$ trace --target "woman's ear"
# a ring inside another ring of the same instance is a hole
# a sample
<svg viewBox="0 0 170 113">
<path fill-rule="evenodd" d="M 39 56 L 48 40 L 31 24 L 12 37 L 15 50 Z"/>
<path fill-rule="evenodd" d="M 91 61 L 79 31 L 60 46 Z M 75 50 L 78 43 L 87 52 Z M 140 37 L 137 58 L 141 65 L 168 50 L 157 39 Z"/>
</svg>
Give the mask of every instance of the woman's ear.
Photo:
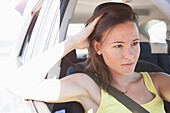
<svg viewBox="0 0 170 113">
<path fill-rule="evenodd" d="M 101 44 L 101 43 L 95 40 L 94 39 L 92 43 L 94 48 L 98 55 L 101 55 L 102 54 L 100 50 Z"/>
</svg>

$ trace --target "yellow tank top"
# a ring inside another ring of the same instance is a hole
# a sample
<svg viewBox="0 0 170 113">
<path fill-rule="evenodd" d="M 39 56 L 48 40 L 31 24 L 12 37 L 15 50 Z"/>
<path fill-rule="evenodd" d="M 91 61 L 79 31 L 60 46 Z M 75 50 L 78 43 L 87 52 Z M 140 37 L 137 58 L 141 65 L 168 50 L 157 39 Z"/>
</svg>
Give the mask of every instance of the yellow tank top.
<svg viewBox="0 0 170 113">
<path fill-rule="evenodd" d="M 101 102 L 99 107 L 97 113 L 133 113 L 122 104 L 118 101 L 112 96 L 102 89 L 101 90 Z M 154 99 L 151 101 L 145 104 L 141 105 L 143 107 L 151 113 L 165 113 L 163 100 L 161 98 L 157 92 L 149 75 L 147 72 L 141 72 L 142 76 L 143 74 L 145 84 L 148 90 L 151 92 L 156 95 Z"/>
</svg>

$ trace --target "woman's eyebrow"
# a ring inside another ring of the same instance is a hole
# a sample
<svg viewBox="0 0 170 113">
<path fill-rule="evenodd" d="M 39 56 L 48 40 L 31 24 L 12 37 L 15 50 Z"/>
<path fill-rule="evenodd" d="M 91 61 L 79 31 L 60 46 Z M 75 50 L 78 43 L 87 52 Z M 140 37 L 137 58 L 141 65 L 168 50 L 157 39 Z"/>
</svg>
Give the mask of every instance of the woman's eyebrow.
<svg viewBox="0 0 170 113">
<path fill-rule="evenodd" d="M 116 42 L 112 42 L 115 43 L 126 43 L 122 41 L 114 41 Z M 131 41 L 133 42 L 136 41 L 140 41 L 140 39 L 138 38 L 135 39 Z"/>
<path fill-rule="evenodd" d="M 136 40 L 135 38 L 132 42 L 136 41 L 140 41 L 140 39 L 138 37 Z"/>
</svg>

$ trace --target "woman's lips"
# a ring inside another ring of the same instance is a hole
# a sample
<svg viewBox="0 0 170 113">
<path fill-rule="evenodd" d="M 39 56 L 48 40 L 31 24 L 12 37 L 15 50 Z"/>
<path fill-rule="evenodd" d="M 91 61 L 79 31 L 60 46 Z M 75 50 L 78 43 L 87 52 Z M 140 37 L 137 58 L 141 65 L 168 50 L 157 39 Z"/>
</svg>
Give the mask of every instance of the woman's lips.
<svg viewBox="0 0 170 113">
<path fill-rule="evenodd" d="M 129 68 L 133 66 L 134 66 L 134 62 L 130 63 L 127 63 L 121 64 L 121 66 Z"/>
</svg>

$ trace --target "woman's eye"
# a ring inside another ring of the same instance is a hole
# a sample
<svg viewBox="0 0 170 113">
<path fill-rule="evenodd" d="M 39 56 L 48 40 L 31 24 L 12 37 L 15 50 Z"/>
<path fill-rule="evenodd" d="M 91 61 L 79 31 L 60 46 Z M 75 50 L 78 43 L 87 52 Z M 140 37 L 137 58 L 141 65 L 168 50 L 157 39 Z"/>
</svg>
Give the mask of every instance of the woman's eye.
<svg viewBox="0 0 170 113">
<path fill-rule="evenodd" d="M 130 45 L 135 46 L 139 44 L 139 42 L 134 42 Z"/>
<path fill-rule="evenodd" d="M 121 48 L 123 46 L 121 45 L 116 45 L 113 47 L 117 48 Z"/>
</svg>

